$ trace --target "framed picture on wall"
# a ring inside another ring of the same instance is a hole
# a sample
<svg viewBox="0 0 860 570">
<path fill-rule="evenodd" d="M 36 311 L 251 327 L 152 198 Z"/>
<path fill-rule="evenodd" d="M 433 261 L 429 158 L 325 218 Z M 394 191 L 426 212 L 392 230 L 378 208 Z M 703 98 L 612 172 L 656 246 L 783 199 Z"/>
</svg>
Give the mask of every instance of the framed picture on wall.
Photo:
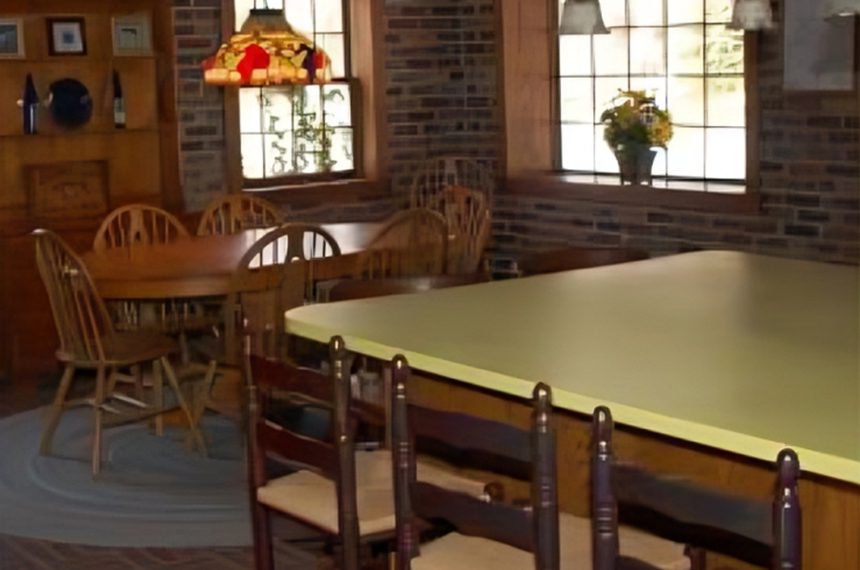
<svg viewBox="0 0 860 570">
<path fill-rule="evenodd" d="M 119 56 L 147 55 L 152 53 L 152 41 L 150 17 L 148 13 L 129 14 L 131 15 L 114 16 L 112 30 L 114 55 Z"/>
<path fill-rule="evenodd" d="M 86 55 L 86 42 L 84 18 L 80 17 L 59 17 L 55 18 L 47 18 L 49 49 L 49 54 L 53 56 L 60 55 Z"/>
<path fill-rule="evenodd" d="M 20 18 L 4 18 L 0 17 L 0 58 L 24 58 L 24 53 L 23 22 Z"/>
</svg>

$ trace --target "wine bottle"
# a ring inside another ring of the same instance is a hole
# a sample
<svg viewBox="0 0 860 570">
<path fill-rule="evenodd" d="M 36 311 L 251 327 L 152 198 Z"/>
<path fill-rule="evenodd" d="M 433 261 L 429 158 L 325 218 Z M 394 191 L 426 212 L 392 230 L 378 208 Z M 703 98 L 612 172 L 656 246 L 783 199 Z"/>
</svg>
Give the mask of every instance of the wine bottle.
<svg viewBox="0 0 860 570">
<path fill-rule="evenodd" d="M 37 113 L 39 102 L 38 95 L 34 85 L 32 76 L 29 72 L 26 77 L 25 86 L 22 100 L 20 102 L 23 114 L 23 132 L 26 134 L 37 134 Z"/>
<path fill-rule="evenodd" d="M 125 104 L 119 75 L 117 71 L 113 71 L 113 112 L 115 129 L 124 129 L 126 126 L 126 115 Z"/>
</svg>

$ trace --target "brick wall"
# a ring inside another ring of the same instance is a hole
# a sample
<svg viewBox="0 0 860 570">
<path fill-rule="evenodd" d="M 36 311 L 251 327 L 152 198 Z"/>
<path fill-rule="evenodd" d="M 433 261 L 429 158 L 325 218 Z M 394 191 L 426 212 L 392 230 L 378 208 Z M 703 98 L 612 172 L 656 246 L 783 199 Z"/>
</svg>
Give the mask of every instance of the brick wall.
<svg viewBox="0 0 860 570">
<path fill-rule="evenodd" d="M 523 252 L 569 244 L 625 244 L 646 249 L 655 255 L 700 249 L 735 249 L 773 255 L 857 264 L 860 260 L 860 168 L 858 164 L 860 109 L 857 92 L 841 94 L 789 94 L 782 90 L 783 68 L 783 39 L 781 30 L 762 34 L 758 62 L 762 125 L 760 154 L 762 207 L 760 214 L 746 215 L 714 214 L 704 211 L 637 206 L 623 206 L 565 199 L 548 200 L 530 196 L 496 194 L 494 226 L 496 256 L 509 259 Z M 775 18 L 781 22 L 781 0 L 775 3 Z"/>
<path fill-rule="evenodd" d="M 514 257 L 522 252 L 567 244 L 626 244 L 644 248 L 656 255 L 699 249 L 728 248 L 784 256 L 850 263 L 860 263 L 860 176 L 858 164 L 860 113 L 857 94 L 790 95 L 782 90 L 783 53 L 781 29 L 761 35 L 758 66 L 761 107 L 761 213 L 745 215 L 715 214 L 704 211 L 607 204 L 566 199 L 547 199 L 497 192 L 494 208 L 494 250 L 498 257 Z M 471 155 L 497 169 L 503 139 L 498 77 L 497 14 L 494 0 L 386 0 L 384 18 L 387 117 L 391 174 L 396 200 L 347 208 L 315 208 L 314 215 L 341 220 L 344 213 L 369 215 L 389 210 L 405 198 L 416 166 L 428 158 L 446 155 Z M 218 47 L 218 0 L 174 0 L 177 36 L 184 192 L 188 209 L 198 209 L 223 187 L 223 103 L 218 89 L 203 86 L 198 63 Z M 781 21 L 781 0 L 774 2 L 776 21 Z"/>
<path fill-rule="evenodd" d="M 495 5 L 493 0 L 386 0 L 384 16 L 387 115 L 391 177 L 397 204 L 405 201 L 415 169 L 426 159 L 441 156 L 470 156 L 486 164 L 495 171 L 502 151 L 501 124 L 497 77 L 498 72 Z M 199 62 L 215 51 L 220 41 L 220 0 L 174 0 L 182 157 L 181 161 L 184 198 L 187 210 L 200 210 L 210 198 L 224 189 L 223 100 L 220 89 L 203 85 Z M 346 209 L 351 213 L 388 210 L 392 201 Z M 341 218 L 337 212 L 313 209 L 329 218 Z"/>
<path fill-rule="evenodd" d="M 221 14 L 221 0 L 173 0 L 176 50 L 176 64 L 181 155 L 180 168 L 183 195 L 186 209 L 190 211 L 200 211 L 212 197 L 226 190 L 226 180 L 224 146 L 224 103 L 221 89 L 204 84 L 200 62 L 214 52 L 220 44 Z"/>
<path fill-rule="evenodd" d="M 469 156 L 495 167 L 501 154 L 502 130 L 499 97 L 495 4 L 493 0 L 386 0 L 384 11 L 387 120 L 390 158 L 390 175 L 395 195 L 406 196 L 415 170 L 425 159 L 443 156 Z"/>
</svg>

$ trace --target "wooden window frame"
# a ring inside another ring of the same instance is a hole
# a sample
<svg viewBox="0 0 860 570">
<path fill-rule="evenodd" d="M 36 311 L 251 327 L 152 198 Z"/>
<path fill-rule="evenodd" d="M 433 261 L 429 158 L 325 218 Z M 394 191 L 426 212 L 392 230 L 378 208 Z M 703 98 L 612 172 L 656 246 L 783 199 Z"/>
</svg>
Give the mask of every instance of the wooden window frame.
<svg viewBox="0 0 860 570">
<path fill-rule="evenodd" d="M 383 0 L 349 0 L 345 6 L 348 43 L 345 47 L 352 103 L 353 153 L 354 169 L 350 171 L 289 176 L 259 179 L 245 179 L 242 172 L 239 97 L 238 88 L 223 87 L 224 98 L 225 144 L 227 182 L 228 192 L 239 192 L 245 189 L 270 193 L 294 190 L 303 196 L 309 191 L 319 191 L 334 184 L 338 187 L 337 195 L 364 194 L 370 189 L 387 188 L 387 139 L 384 121 Z M 225 39 L 234 33 L 235 8 L 233 0 L 221 0 L 222 16 L 221 34 Z"/>
</svg>

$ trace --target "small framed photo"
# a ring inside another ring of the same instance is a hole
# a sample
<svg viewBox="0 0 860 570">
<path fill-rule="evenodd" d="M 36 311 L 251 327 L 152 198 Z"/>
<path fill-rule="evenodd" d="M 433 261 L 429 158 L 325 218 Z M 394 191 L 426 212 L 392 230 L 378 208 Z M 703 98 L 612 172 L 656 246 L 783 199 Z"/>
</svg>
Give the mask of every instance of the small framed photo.
<svg viewBox="0 0 860 570">
<path fill-rule="evenodd" d="M 113 53 L 117 56 L 149 55 L 152 51 L 152 43 L 150 17 L 147 13 L 114 16 L 112 29 L 113 37 Z"/>
<path fill-rule="evenodd" d="M 0 18 L 0 58 L 24 58 L 24 53 L 23 20 L 14 18 Z"/>
<path fill-rule="evenodd" d="M 47 18 L 49 46 L 49 54 L 53 56 L 60 55 L 86 55 L 86 43 L 84 18 L 80 17 L 63 17 L 59 18 Z"/>
</svg>

